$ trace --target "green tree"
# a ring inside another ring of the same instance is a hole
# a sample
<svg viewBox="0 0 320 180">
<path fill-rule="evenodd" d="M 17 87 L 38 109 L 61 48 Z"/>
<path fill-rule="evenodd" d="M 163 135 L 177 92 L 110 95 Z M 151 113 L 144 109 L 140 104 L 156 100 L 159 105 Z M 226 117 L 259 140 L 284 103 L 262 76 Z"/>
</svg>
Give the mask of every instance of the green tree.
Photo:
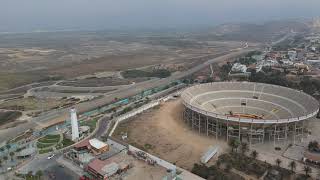
<svg viewBox="0 0 320 180">
<path fill-rule="evenodd" d="M 37 178 L 40 180 L 43 174 L 44 173 L 40 170 L 39 169 L 36 173 Z"/>
<path fill-rule="evenodd" d="M 243 142 L 242 144 L 241 142 L 241 153 L 244 154 L 248 151 L 249 151 L 249 148 L 247 143 Z"/>
<path fill-rule="evenodd" d="M 221 165 L 221 161 L 219 159 L 216 163 L 216 166 L 219 168 Z"/>
<path fill-rule="evenodd" d="M 240 143 L 238 139 L 230 139 L 229 143 L 228 143 L 231 148 L 231 149 L 233 153 L 235 149 L 237 151 L 238 146 L 239 148 Z"/>
<path fill-rule="evenodd" d="M 13 156 L 16 154 L 14 152 L 10 152 L 9 154 L 11 158 L 12 162 L 13 160 Z"/>
<path fill-rule="evenodd" d="M 253 150 L 250 155 L 253 159 L 256 159 L 258 156 L 258 152 L 255 150 Z"/>
<path fill-rule="evenodd" d="M 308 145 L 308 150 L 311 151 L 319 151 L 319 143 L 316 141 L 310 141 Z"/>
<path fill-rule="evenodd" d="M 9 157 L 5 156 L 2 158 L 6 161 L 9 159 L 7 158 Z"/>
<path fill-rule="evenodd" d="M 305 175 L 309 177 L 309 173 L 313 172 L 312 171 L 312 169 L 308 166 L 304 166 L 303 170 L 305 173 Z"/>
<path fill-rule="evenodd" d="M 280 166 L 282 162 L 280 159 L 276 159 L 275 161 L 278 167 L 280 167 Z"/>
<path fill-rule="evenodd" d="M 296 166 L 296 162 L 295 161 L 291 161 L 288 166 L 291 170 L 293 172 L 295 172 Z"/>
<path fill-rule="evenodd" d="M 9 151 L 11 147 L 10 143 L 9 145 L 8 143 L 6 146 L 7 151 L 9 152 Z"/>
<path fill-rule="evenodd" d="M 233 168 L 232 167 L 230 163 L 227 163 L 225 169 L 226 172 L 231 172 L 229 171 Z"/>
<path fill-rule="evenodd" d="M 32 177 L 33 173 L 33 171 L 29 171 L 27 174 L 28 177 Z"/>
</svg>

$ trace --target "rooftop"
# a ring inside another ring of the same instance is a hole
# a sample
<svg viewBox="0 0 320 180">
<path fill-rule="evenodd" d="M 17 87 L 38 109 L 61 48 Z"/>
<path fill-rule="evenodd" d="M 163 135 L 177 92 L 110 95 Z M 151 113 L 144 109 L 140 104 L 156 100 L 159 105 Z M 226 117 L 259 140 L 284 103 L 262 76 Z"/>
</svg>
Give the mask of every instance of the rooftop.
<svg viewBox="0 0 320 180">
<path fill-rule="evenodd" d="M 107 144 L 95 138 L 90 140 L 89 139 L 89 144 L 96 149 L 100 149 L 104 147 L 109 146 Z"/>
<path fill-rule="evenodd" d="M 89 139 L 85 139 L 87 140 L 84 140 L 80 142 L 73 147 L 77 148 L 88 147 L 89 145 Z"/>
<path fill-rule="evenodd" d="M 89 167 L 99 173 L 103 175 L 105 174 L 102 169 L 107 165 L 111 163 L 111 161 L 109 160 L 105 160 L 95 159 L 89 163 L 88 166 Z"/>
</svg>

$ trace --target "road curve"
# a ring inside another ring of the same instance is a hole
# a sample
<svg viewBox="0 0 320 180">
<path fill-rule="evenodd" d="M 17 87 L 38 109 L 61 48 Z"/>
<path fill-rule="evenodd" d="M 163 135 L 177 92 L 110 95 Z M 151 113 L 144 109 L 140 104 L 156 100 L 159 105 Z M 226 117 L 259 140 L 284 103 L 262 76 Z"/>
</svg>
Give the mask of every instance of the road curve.
<svg viewBox="0 0 320 180">
<path fill-rule="evenodd" d="M 194 73 L 204 68 L 213 63 L 218 62 L 222 62 L 226 60 L 232 59 L 241 55 L 257 49 L 247 48 L 232 52 L 229 51 L 220 53 L 216 57 L 194 67 L 188 70 L 174 75 L 167 78 L 159 79 L 150 82 L 150 81 L 135 84 L 129 87 L 128 87 L 114 91 L 113 93 L 102 98 L 86 102 L 81 103 L 76 105 L 75 106 L 78 112 L 81 113 L 95 109 L 106 104 L 111 103 L 114 99 L 116 97 L 120 99 L 135 95 L 143 91 L 144 90 L 154 88 L 154 87 L 166 85 L 175 80 L 181 79 Z M 41 124 L 53 124 L 64 119 L 68 117 L 69 107 L 64 109 L 51 111 L 42 115 L 38 117 L 34 118 L 27 123 L 25 123 L 13 128 L 7 129 L 4 131 L 0 129 L 0 143 L 7 140 L 14 138 L 18 134 L 23 132 L 27 130 L 31 127 L 34 127 L 35 123 L 38 125 Z"/>
<path fill-rule="evenodd" d="M 87 102 L 81 103 L 75 106 L 77 108 L 78 112 L 84 112 L 92 110 L 104 105 L 110 103 L 114 100 L 115 97 L 119 98 L 119 99 L 127 97 L 132 96 L 141 92 L 144 90 L 154 88 L 154 87 L 166 85 L 173 81 L 186 77 L 208 66 L 213 63 L 217 62 L 221 62 L 230 59 L 232 59 L 241 55 L 249 52 L 253 50 L 251 49 L 244 49 L 234 52 L 225 52 L 217 55 L 217 57 L 209 60 L 204 63 L 198 65 L 186 71 L 178 73 L 167 78 L 160 79 L 145 83 L 138 83 L 126 88 L 120 89 L 116 91 L 113 92 L 112 95 L 107 96 L 102 98 Z"/>
</svg>

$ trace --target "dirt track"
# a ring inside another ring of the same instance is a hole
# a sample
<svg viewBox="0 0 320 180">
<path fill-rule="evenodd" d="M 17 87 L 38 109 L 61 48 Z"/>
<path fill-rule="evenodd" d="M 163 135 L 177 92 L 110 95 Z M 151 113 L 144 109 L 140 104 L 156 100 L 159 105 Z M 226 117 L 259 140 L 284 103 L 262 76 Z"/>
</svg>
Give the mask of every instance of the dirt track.
<svg viewBox="0 0 320 180">
<path fill-rule="evenodd" d="M 182 105 L 180 100 L 174 100 L 161 105 L 161 106 L 135 117 L 127 122 L 120 125 L 117 129 L 114 135 L 119 139 L 121 132 L 128 132 L 128 139 L 126 141 L 133 145 L 146 149 L 150 153 L 158 156 L 172 163 L 176 163 L 180 167 L 191 170 L 193 164 L 199 162 L 201 156 L 207 149 L 211 145 L 220 145 L 220 152 L 225 150 L 227 146 L 224 142 L 216 141 L 213 137 L 201 136 L 189 129 L 184 123 L 182 119 Z"/>
</svg>

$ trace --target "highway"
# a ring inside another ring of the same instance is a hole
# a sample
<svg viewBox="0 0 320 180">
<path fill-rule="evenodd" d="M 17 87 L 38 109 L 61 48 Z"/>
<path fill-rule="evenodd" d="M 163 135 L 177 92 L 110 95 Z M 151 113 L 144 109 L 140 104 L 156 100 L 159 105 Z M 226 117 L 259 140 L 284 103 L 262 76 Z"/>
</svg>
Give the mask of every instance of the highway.
<svg viewBox="0 0 320 180">
<path fill-rule="evenodd" d="M 232 59 L 241 55 L 249 52 L 253 50 L 254 49 L 244 49 L 234 52 L 225 52 L 217 55 L 217 57 L 209 60 L 190 69 L 186 71 L 175 74 L 167 78 L 160 79 L 152 81 L 144 82 L 135 84 L 129 87 L 128 87 L 115 91 L 110 95 L 104 97 L 100 99 L 98 99 L 91 101 L 82 103 L 75 106 L 77 108 L 78 112 L 84 112 L 92 110 L 104 105 L 112 102 L 116 96 L 119 99 L 129 97 L 142 92 L 143 90 L 150 89 L 155 87 L 162 86 L 166 85 L 173 81 L 181 79 L 190 75 L 208 66 L 213 63 L 220 62 L 227 60 Z"/>
<path fill-rule="evenodd" d="M 149 89 L 160 86 L 166 85 L 173 81 L 186 77 L 208 66 L 213 63 L 220 62 L 232 59 L 256 49 L 248 47 L 250 48 L 243 49 L 236 51 L 229 51 L 218 54 L 216 57 L 194 67 L 186 71 L 175 74 L 167 78 L 159 79 L 150 82 L 150 81 L 134 84 L 134 85 L 117 90 L 110 94 L 102 98 L 82 103 L 75 105 L 78 112 L 81 113 L 88 111 L 93 110 L 99 107 L 112 102 L 116 98 L 120 98 L 118 99 L 129 97 L 140 93 L 144 90 Z M 62 121 L 68 117 L 69 108 L 64 109 L 51 111 L 33 119 L 26 123 L 20 125 L 16 127 L 0 131 L 0 143 L 13 138 L 17 135 L 27 130 L 31 127 L 35 127 L 37 125 L 41 125 L 46 126 L 57 122 Z"/>
</svg>

